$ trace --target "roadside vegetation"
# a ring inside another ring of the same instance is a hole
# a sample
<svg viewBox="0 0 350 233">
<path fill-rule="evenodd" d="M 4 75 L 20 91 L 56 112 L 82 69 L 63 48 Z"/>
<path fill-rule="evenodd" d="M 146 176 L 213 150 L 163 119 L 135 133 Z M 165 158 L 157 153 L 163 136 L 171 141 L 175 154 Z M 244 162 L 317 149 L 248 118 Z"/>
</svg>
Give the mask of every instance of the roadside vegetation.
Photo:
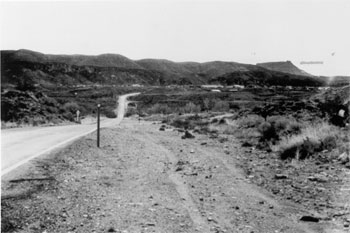
<svg viewBox="0 0 350 233">
<path fill-rule="evenodd" d="M 25 126 L 52 125 L 68 123 L 80 123 L 76 121 L 76 113 L 79 109 L 81 119 L 88 117 L 96 117 L 97 104 L 101 104 L 101 115 L 110 118 L 117 118 L 115 111 L 117 104 L 118 95 L 139 91 L 140 88 L 126 87 L 96 86 L 74 87 L 57 87 L 53 89 L 46 89 L 36 86 L 28 80 L 25 82 L 20 82 L 14 88 L 1 89 L 1 118 L 2 128 L 18 127 Z"/>
<path fill-rule="evenodd" d="M 349 140 L 349 127 L 345 127 L 349 122 L 349 103 L 347 99 L 346 88 L 336 88 L 331 92 L 318 93 L 303 91 L 274 92 L 268 89 L 244 91 L 232 93 L 192 92 L 165 93 L 161 92 L 141 95 L 133 98 L 137 103 L 137 107 L 129 109 L 128 115 L 136 114 L 147 119 L 158 120 L 176 127 L 200 133 L 210 134 L 213 138 L 222 135 L 232 135 L 241 140 L 243 147 L 249 147 L 277 154 L 281 160 L 295 159 L 302 160 L 327 151 L 333 159 L 340 154 L 350 152 L 347 144 Z M 340 117 L 337 112 L 344 108 L 344 116 Z"/>
</svg>

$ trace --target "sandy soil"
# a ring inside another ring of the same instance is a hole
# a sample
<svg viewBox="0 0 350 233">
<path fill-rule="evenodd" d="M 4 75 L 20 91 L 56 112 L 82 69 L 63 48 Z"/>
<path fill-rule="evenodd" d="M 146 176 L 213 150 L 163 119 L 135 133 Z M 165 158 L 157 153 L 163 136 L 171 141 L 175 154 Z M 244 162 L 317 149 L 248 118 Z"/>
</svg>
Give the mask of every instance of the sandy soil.
<svg viewBox="0 0 350 233">
<path fill-rule="evenodd" d="M 272 196 L 249 181 L 237 165 L 235 145 L 234 140 L 221 143 L 204 135 L 196 135 L 195 139 L 181 139 L 182 133 L 172 129 L 159 132 L 159 124 L 127 119 L 121 125 L 102 130 L 101 148 L 96 148 L 96 134 L 88 135 L 59 152 L 31 161 L 35 168 L 12 181 L 2 180 L 2 232 L 182 232 L 325 232 L 316 224 L 307 224 L 297 220 L 308 212 L 298 205 L 287 202 L 276 201 Z"/>
</svg>

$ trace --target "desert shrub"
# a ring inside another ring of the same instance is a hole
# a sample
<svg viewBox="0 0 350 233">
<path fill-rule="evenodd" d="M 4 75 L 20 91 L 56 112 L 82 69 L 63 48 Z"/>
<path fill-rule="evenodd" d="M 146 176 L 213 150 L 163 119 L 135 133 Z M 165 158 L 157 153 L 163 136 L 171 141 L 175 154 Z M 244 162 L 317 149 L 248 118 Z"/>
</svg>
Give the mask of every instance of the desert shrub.
<svg viewBox="0 0 350 233">
<path fill-rule="evenodd" d="M 237 133 L 238 131 L 238 126 L 236 122 L 236 121 L 226 118 L 220 118 L 222 119 L 214 118 L 209 124 L 209 121 L 201 121 L 198 125 L 202 124 L 202 125 L 207 127 L 207 132 L 211 132 L 224 134 L 233 135 Z"/>
<path fill-rule="evenodd" d="M 135 108 L 131 108 L 129 107 L 126 112 L 125 115 L 126 117 L 130 117 L 130 116 L 138 114 L 138 110 Z"/>
<path fill-rule="evenodd" d="M 67 103 L 66 103 L 63 105 L 63 109 L 67 112 L 73 113 L 75 114 L 78 109 L 79 111 L 79 105 L 77 103 L 73 102 L 69 102 Z"/>
<path fill-rule="evenodd" d="M 147 113 L 150 114 L 167 114 L 171 113 L 171 109 L 165 104 L 160 104 L 158 103 L 154 105 L 146 110 Z"/>
<path fill-rule="evenodd" d="M 261 116 L 255 115 L 249 115 L 247 116 L 237 120 L 237 124 L 242 128 L 251 128 L 255 127 L 255 128 L 259 126 L 264 120 Z"/>
<path fill-rule="evenodd" d="M 321 124 L 311 125 L 303 129 L 302 129 L 300 134 L 288 136 L 284 136 L 276 146 L 274 150 L 279 151 L 281 159 L 293 158 L 296 157 L 299 159 L 303 159 L 308 157 L 318 152 L 325 150 L 331 150 L 337 147 L 337 135 L 341 134 L 340 129 L 327 123 L 319 123 Z"/>
<path fill-rule="evenodd" d="M 56 99 L 49 97 L 45 97 L 47 98 L 43 98 L 42 101 L 43 104 L 51 107 L 57 107 L 58 105 L 58 101 L 57 103 Z"/>
<path fill-rule="evenodd" d="M 278 139 L 278 136 L 275 125 L 268 122 L 264 122 L 260 124 L 258 128 L 258 131 L 261 135 L 261 141 L 268 141 L 274 139 Z"/>
<path fill-rule="evenodd" d="M 107 109 L 105 110 L 104 110 L 102 114 L 103 114 L 108 118 L 116 118 L 117 116 L 115 112 L 111 110 Z"/>
<path fill-rule="evenodd" d="M 39 116 L 34 116 L 30 121 L 29 123 L 34 126 L 36 126 L 46 123 L 44 118 Z"/>
<path fill-rule="evenodd" d="M 302 125 L 302 124 L 296 122 L 292 122 L 289 124 L 288 131 L 290 135 L 295 135 L 301 133 Z"/>
<path fill-rule="evenodd" d="M 287 119 L 283 118 L 281 119 L 276 119 L 275 121 L 271 122 L 269 121 L 273 126 L 276 132 L 281 132 L 286 131 L 289 124 L 289 121 Z"/>
<path fill-rule="evenodd" d="M 35 83 L 36 85 L 34 78 L 31 73 L 32 72 L 26 71 L 25 70 L 22 77 L 18 77 L 16 81 L 16 87 L 18 90 L 25 91 L 35 91 L 36 88 Z"/>
<path fill-rule="evenodd" d="M 161 123 L 166 124 L 170 124 L 174 118 L 174 116 L 172 115 L 168 115 L 166 116 L 162 119 Z"/>
<path fill-rule="evenodd" d="M 224 134 L 233 135 L 236 133 L 237 129 L 237 127 L 233 125 L 227 125 L 223 131 Z"/>
<path fill-rule="evenodd" d="M 207 111 L 210 109 L 210 100 L 207 98 L 206 97 L 203 101 L 203 108 L 206 112 Z"/>
<path fill-rule="evenodd" d="M 64 114 L 63 112 L 63 116 L 66 120 L 73 121 L 74 121 L 74 115 L 70 112 L 65 112 Z"/>
<path fill-rule="evenodd" d="M 188 103 L 184 106 L 185 107 L 180 108 L 179 112 L 184 113 L 197 113 L 201 111 L 201 107 L 198 105 L 193 104 L 195 103 L 190 102 Z"/>
<path fill-rule="evenodd" d="M 215 118 L 211 120 L 211 123 L 216 123 L 220 120 L 217 118 Z"/>
<path fill-rule="evenodd" d="M 57 113 L 58 111 L 59 110 L 55 107 L 51 106 L 47 106 L 46 109 L 48 113 Z"/>
<path fill-rule="evenodd" d="M 223 101 L 219 100 L 216 102 L 215 103 L 212 109 L 214 111 L 220 112 L 224 112 L 229 111 L 230 107 L 228 102 L 227 101 Z"/>
<path fill-rule="evenodd" d="M 267 121 L 271 126 L 270 134 L 271 133 L 275 134 L 270 136 L 272 136 L 273 137 L 268 137 L 268 139 L 272 139 L 279 140 L 281 137 L 291 135 L 298 134 L 300 133 L 302 128 L 302 124 L 298 123 L 295 119 L 291 117 L 277 116 L 272 116 L 267 119 Z M 268 133 L 270 132 L 265 132 Z M 268 136 L 270 135 L 265 135 Z"/>
<path fill-rule="evenodd" d="M 190 128 L 190 121 L 186 119 L 175 118 L 171 123 L 171 125 L 177 128 L 182 128 L 186 129 Z"/>
<path fill-rule="evenodd" d="M 191 115 L 186 118 L 189 120 L 197 121 L 201 120 L 201 118 L 198 114 L 193 114 L 195 115 Z"/>
<path fill-rule="evenodd" d="M 322 149 L 327 150 L 333 150 L 331 149 L 336 148 L 337 144 L 337 139 L 334 135 L 331 135 L 327 136 L 323 139 L 322 144 Z"/>
<path fill-rule="evenodd" d="M 240 108 L 241 107 L 237 104 L 232 102 L 229 102 L 229 109 L 234 109 L 239 110 Z"/>
</svg>

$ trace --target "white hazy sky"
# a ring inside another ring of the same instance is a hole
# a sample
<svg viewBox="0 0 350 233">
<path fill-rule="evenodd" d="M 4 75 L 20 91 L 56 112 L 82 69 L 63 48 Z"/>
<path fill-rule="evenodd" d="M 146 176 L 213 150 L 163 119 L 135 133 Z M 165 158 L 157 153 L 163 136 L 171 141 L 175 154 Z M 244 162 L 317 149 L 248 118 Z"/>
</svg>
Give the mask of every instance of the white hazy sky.
<svg viewBox="0 0 350 233">
<path fill-rule="evenodd" d="M 153 58 L 161 58 L 177 61 L 196 61 L 200 62 L 216 60 L 233 61 L 254 64 L 258 62 L 281 61 L 291 60 L 295 65 L 315 75 L 350 75 L 350 0 L 263 0 L 203 1 L 195 0 L 185 1 L 181 0 L 135 1 L 124 1 L 94 1 L 90 2 L 80 1 L 74 2 L 62 1 L 50 2 L 46 1 L 34 2 L 30 1 L 18 2 L 1 1 L 1 49 L 19 49 L 23 48 L 51 54 L 86 54 L 119 53 L 132 59 Z M 323 61 L 324 65 L 300 65 L 300 61 Z"/>
</svg>

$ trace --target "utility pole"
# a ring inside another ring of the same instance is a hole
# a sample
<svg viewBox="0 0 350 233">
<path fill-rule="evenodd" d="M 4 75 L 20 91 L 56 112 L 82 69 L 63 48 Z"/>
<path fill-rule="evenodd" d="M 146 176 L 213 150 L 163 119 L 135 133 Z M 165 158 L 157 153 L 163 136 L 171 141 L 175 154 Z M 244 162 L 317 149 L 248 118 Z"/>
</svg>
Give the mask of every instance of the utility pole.
<svg viewBox="0 0 350 233">
<path fill-rule="evenodd" d="M 100 109 L 101 105 L 99 103 L 97 106 L 97 146 L 99 149 L 100 145 Z"/>
</svg>

